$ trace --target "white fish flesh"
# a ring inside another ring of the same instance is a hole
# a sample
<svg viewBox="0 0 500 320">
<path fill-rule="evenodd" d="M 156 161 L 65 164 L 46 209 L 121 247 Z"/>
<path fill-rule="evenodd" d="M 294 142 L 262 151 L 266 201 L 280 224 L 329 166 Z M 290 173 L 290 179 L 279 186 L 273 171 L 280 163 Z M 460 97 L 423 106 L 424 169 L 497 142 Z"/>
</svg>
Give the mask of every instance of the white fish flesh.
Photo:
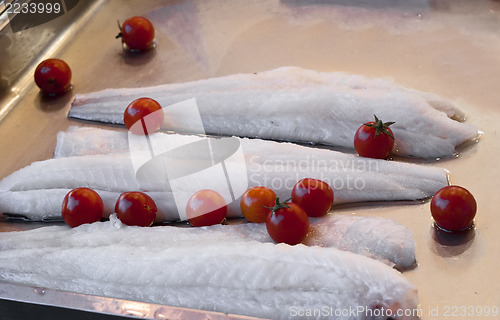
<svg viewBox="0 0 500 320">
<path fill-rule="evenodd" d="M 293 312 L 326 308 L 340 314 L 336 319 L 367 319 L 366 313 L 375 308 L 414 310 L 418 306 L 417 289 L 401 273 L 378 261 L 359 255 L 331 248 L 279 245 L 246 240 L 242 241 L 232 239 L 196 237 L 201 229 L 168 227 L 143 228 L 122 226 L 119 221 L 113 219 L 107 222 L 85 225 L 72 229 L 62 226 L 56 226 L 21 232 L 0 233 L 0 280 L 39 287 L 198 309 L 276 319 L 288 319 Z M 342 311 L 351 308 L 360 312 L 347 313 Z"/>
<path fill-rule="evenodd" d="M 310 219 L 310 230 L 303 243 L 310 246 L 333 247 L 374 258 L 398 269 L 405 270 L 414 266 L 416 261 L 415 254 L 415 242 L 411 230 L 391 219 L 386 218 L 338 214 L 330 214 L 318 219 Z M 200 229 L 198 237 L 206 235 L 207 239 L 217 237 L 229 239 L 243 239 L 264 242 L 273 242 L 268 233 L 265 224 L 244 223 L 236 225 L 219 225 Z M 57 201 L 57 206 L 61 205 L 61 200 L 69 190 L 59 189 L 61 190 L 39 190 L 33 192 L 39 193 L 32 201 L 13 191 L 11 200 L 24 201 L 27 205 L 16 204 L 14 210 L 19 212 L 19 214 L 32 215 L 36 214 L 46 219 L 61 220 L 60 212 L 49 215 L 45 214 L 50 211 L 52 205 L 44 205 L 46 201 Z M 106 218 L 113 212 L 114 206 L 119 194 L 98 191 L 102 198 L 106 208 Z M 54 193 L 59 193 L 59 199 L 53 196 Z M 50 193 L 49 196 L 44 197 L 44 193 Z M 19 198 L 15 199 L 16 194 Z"/>
<path fill-rule="evenodd" d="M 414 267 L 416 262 L 415 255 L 416 246 L 413 234 L 408 228 L 391 219 L 378 217 L 334 214 L 330 214 L 322 218 L 310 219 L 310 229 L 303 243 L 309 246 L 334 247 L 343 250 L 359 254 L 379 260 L 398 269 L 405 270 Z"/>
<path fill-rule="evenodd" d="M 62 201 L 67 193 L 72 190 L 68 188 L 57 188 L 53 189 L 40 189 L 20 191 L 10 191 L 0 190 L 0 211 L 12 217 L 26 218 L 33 221 L 41 221 L 62 220 L 61 213 Z M 169 198 L 169 193 L 159 192 L 146 192 L 154 199 L 159 211 L 157 215 L 156 221 L 160 222 L 176 220 L 178 216 L 174 217 L 168 215 L 168 213 L 177 212 L 173 198 Z M 110 214 L 114 212 L 116 202 L 121 192 L 94 189 L 100 196 L 103 201 L 103 218 L 108 218 Z M 167 213 L 167 215 L 162 214 Z"/>
<path fill-rule="evenodd" d="M 340 214 L 329 214 L 320 218 L 310 219 L 310 229 L 303 242 L 307 246 L 331 247 L 363 255 L 381 261 L 388 265 L 404 270 L 415 266 L 415 242 L 411 230 L 391 219 L 379 217 L 363 216 Z M 222 225 L 212 226 L 200 231 L 198 236 L 205 236 L 209 238 L 217 238 L 231 240 L 235 239 L 264 242 L 273 242 L 268 234 L 265 224 L 245 223 L 237 225 Z"/>
<path fill-rule="evenodd" d="M 369 159 L 325 149 L 306 147 L 293 144 L 245 138 L 237 139 L 244 157 L 227 159 L 227 167 L 232 169 L 233 186 L 239 181 L 248 182 L 226 200 L 230 204 L 230 216 L 241 216 L 237 199 L 247 188 L 261 185 L 270 187 L 283 199 L 288 198 L 293 185 L 302 178 L 309 177 L 324 180 L 334 188 L 336 204 L 371 201 L 387 201 L 423 199 L 431 196 L 438 190 L 448 184 L 447 172 L 441 168 L 389 161 Z M 37 214 L 31 214 L 20 207 L 23 212 L 14 212 L 14 205 L 8 204 L 13 197 L 17 199 L 25 195 L 32 201 L 38 197 L 35 191 L 69 189 L 80 187 L 88 187 L 99 191 L 119 193 L 127 191 L 143 191 L 149 193 L 157 203 L 162 203 L 160 218 L 163 222 L 184 219 L 175 203 L 176 197 L 188 197 L 208 184 L 218 191 L 227 183 L 225 179 L 216 179 L 211 175 L 191 177 L 180 182 L 173 188 L 170 181 L 154 181 L 138 178 L 132 164 L 132 151 L 117 153 L 69 156 L 36 162 L 11 174 L 0 182 L 0 211 L 15 214 L 23 214 L 29 218 L 42 218 Z M 151 136 L 153 149 L 164 147 L 164 141 L 184 142 L 188 136 L 165 134 L 160 133 Z M 60 139 L 57 150 L 63 155 L 66 149 L 78 154 L 70 137 L 78 136 L 79 130 L 65 134 L 65 139 Z M 42 191 L 48 216 L 60 211 L 59 205 L 48 208 L 50 204 L 57 204 L 56 199 L 48 200 L 51 191 Z M 116 132 L 116 136 L 108 135 L 109 141 L 103 138 L 102 145 L 107 146 L 122 144 L 115 142 L 125 139 L 124 133 Z M 188 168 L 198 160 L 194 159 L 182 159 L 179 170 Z M 87 136 L 99 135 L 103 130 L 87 132 Z M 59 199 L 62 192 L 57 190 L 53 196 Z M 108 194 L 104 194 L 105 199 L 113 199 Z M 86 152 L 81 148 L 80 154 Z"/>
<path fill-rule="evenodd" d="M 311 219 L 310 226 L 310 231 L 303 243 L 309 246 L 335 247 L 343 250 L 361 254 L 373 258 L 400 269 L 407 269 L 413 267 L 415 263 L 415 244 L 412 232 L 404 226 L 391 219 L 350 215 L 331 214 L 319 219 Z M 40 190 L 18 191 L 10 192 L 0 191 L 0 201 L 4 212 L 14 212 L 16 216 L 29 217 L 33 220 L 61 220 L 61 204 L 64 197 L 71 189 L 44 189 Z M 262 242 L 273 242 L 268 234 L 265 224 L 254 224 L 246 223 L 241 225 L 221 226 L 210 227 L 198 232 L 208 238 L 223 236 L 227 239 L 244 239 Z M 169 217 L 162 216 L 162 212 L 171 212 L 176 210 L 173 199 L 168 201 L 164 193 L 155 193 L 147 192 L 154 198 L 160 213 L 156 221 L 166 221 Z M 114 211 L 114 206 L 121 193 L 97 190 L 103 200 L 104 206 L 104 218 L 108 218 Z"/>
<path fill-rule="evenodd" d="M 158 101 L 165 109 L 164 129 L 182 131 L 198 130 L 197 119 L 201 117 L 203 132 L 216 135 L 254 137 L 274 140 L 313 143 L 352 148 L 354 135 L 359 126 L 368 121 L 372 121 L 374 114 L 385 121 L 395 121 L 392 127 L 396 140 L 393 154 L 425 158 L 449 157 L 453 155 L 457 146 L 478 136 L 478 130 L 474 126 L 463 123 L 464 114 L 450 102 L 434 94 L 418 92 L 381 79 L 368 79 L 362 76 L 339 73 L 318 72 L 297 67 L 284 67 L 273 70 L 251 74 L 238 74 L 183 83 L 143 88 L 108 89 L 92 93 L 76 95 L 68 117 L 122 124 L 124 110 L 130 102 L 140 97 L 149 97 Z M 172 104 L 196 98 L 197 108 L 196 113 L 182 108 L 169 108 Z"/>
<path fill-rule="evenodd" d="M 129 150 L 128 134 L 122 130 L 115 130 L 90 127 L 83 127 L 71 126 L 65 131 L 60 131 L 57 135 L 57 141 L 54 153 L 54 158 L 74 156 L 85 155 L 100 154 L 117 153 L 127 151 Z"/>
</svg>

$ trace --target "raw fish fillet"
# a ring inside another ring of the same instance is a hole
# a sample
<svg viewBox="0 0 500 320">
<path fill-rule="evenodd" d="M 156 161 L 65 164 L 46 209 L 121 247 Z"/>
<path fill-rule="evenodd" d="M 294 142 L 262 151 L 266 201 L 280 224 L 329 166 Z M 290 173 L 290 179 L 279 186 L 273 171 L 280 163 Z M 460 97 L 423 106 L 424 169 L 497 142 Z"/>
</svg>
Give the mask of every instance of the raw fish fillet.
<svg viewBox="0 0 500 320">
<path fill-rule="evenodd" d="M 319 218 L 310 218 L 310 229 L 302 244 L 309 246 L 332 247 L 370 257 L 400 269 L 409 269 L 415 265 L 415 242 L 411 230 L 391 219 L 376 217 L 339 214 L 329 214 Z M 261 242 L 273 242 L 268 233 L 265 224 L 245 223 L 237 225 L 219 225 L 210 227 L 198 232 L 199 237 L 227 239 L 229 241 L 240 239 L 253 240 Z"/>
<path fill-rule="evenodd" d="M 415 265 L 415 244 L 412 232 L 407 228 L 391 219 L 350 215 L 331 214 L 317 219 L 311 219 L 309 233 L 303 243 L 309 246 L 335 247 L 343 250 L 361 254 L 373 258 L 400 269 L 407 269 Z M 64 197 L 71 189 L 43 189 L 41 190 L 19 191 L 10 192 L 0 191 L 0 200 L 3 212 L 14 212 L 18 215 L 36 220 L 61 220 L 61 204 Z M 268 234 L 265 224 L 247 224 L 224 226 L 216 226 L 200 229 L 198 236 L 206 236 L 207 239 L 215 237 L 230 239 L 244 239 L 262 242 L 273 242 Z M 164 193 L 147 193 L 154 198 L 160 212 L 157 221 L 164 221 L 168 218 L 160 214 L 164 212 L 175 211 L 174 199 L 168 201 Z M 114 206 L 121 193 L 97 190 L 104 202 L 104 217 L 108 218 L 114 211 Z"/>
<path fill-rule="evenodd" d="M 293 185 L 299 180 L 306 177 L 324 180 L 334 188 L 336 204 L 371 201 L 417 200 L 430 197 L 438 190 L 448 184 L 447 173 L 444 169 L 427 166 L 365 158 L 329 150 L 256 139 L 245 139 L 234 138 L 240 145 L 243 155 L 242 159 L 232 158 L 226 161 L 227 168 L 232 168 L 232 182 L 248 181 L 233 198 L 227 198 L 225 202 L 230 203 L 229 217 L 241 216 L 238 199 L 247 188 L 261 185 L 271 187 L 281 199 L 289 198 Z M 137 178 L 131 159 L 131 152 L 111 146 L 125 146 L 126 133 L 120 132 L 101 134 L 105 130 L 93 129 L 84 134 L 91 141 L 97 136 L 102 136 L 101 145 L 113 152 L 108 154 L 86 154 L 85 148 L 76 147 L 73 137 L 81 136 L 78 130 L 59 135 L 57 154 L 84 154 L 57 158 L 37 162 L 17 171 L 0 181 L 0 211 L 14 214 L 18 213 L 33 219 L 43 218 L 38 213 L 25 212 L 24 204 L 29 201 L 40 201 L 45 205 L 45 215 L 50 216 L 60 212 L 60 206 L 47 189 L 54 189 L 54 198 L 61 199 L 62 189 L 70 189 L 78 187 L 88 187 L 100 192 L 104 190 L 103 197 L 109 200 L 108 207 L 113 207 L 113 200 L 122 192 L 134 190 L 148 192 L 159 205 L 159 221 L 173 221 L 185 218 L 177 209 L 175 202 L 176 197 L 189 197 L 209 183 L 217 191 L 227 181 L 223 179 L 216 179 L 212 176 L 198 176 L 187 179 L 177 184 L 174 195 L 169 181 L 160 182 Z M 150 137 L 154 150 L 165 146 L 164 142 L 184 142 L 189 136 L 158 133 Z M 179 166 L 183 168 L 189 167 L 198 160 L 194 159 L 182 159 Z M 28 207 L 39 207 L 31 203 Z M 27 201 L 20 201 L 24 195 Z M 11 202 L 11 198 L 20 200 Z M 36 199 L 43 196 L 43 200 Z"/>
<path fill-rule="evenodd" d="M 334 317 L 338 319 L 366 319 L 366 312 L 377 307 L 396 309 L 416 309 L 418 304 L 417 289 L 401 273 L 378 261 L 359 255 L 332 248 L 294 246 L 233 239 L 227 240 L 224 236 L 209 238 L 202 236 L 203 228 L 156 227 L 152 228 L 126 227 L 113 217 L 109 222 L 85 225 L 72 229 L 65 226 L 56 226 L 21 232 L 0 233 L 0 280 L 39 287 L 176 306 L 276 319 L 288 319 L 292 313 L 299 310 L 327 308 L 333 312 L 353 308 L 360 311 Z"/>
<path fill-rule="evenodd" d="M 62 220 L 61 213 L 62 201 L 67 193 L 72 190 L 68 188 L 57 188 L 53 189 L 40 189 L 21 191 L 10 191 L 0 190 L 0 212 L 6 213 L 10 216 L 17 216 L 27 218 L 33 221 L 39 221 Z M 110 214 L 114 212 L 116 202 L 121 193 L 119 192 L 96 190 L 95 191 L 99 194 L 103 201 L 104 207 L 104 211 L 103 218 L 108 218 Z M 155 201 L 158 207 L 161 208 L 161 212 L 168 212 L 171 208 L 164 202 L 167 201 L 166 197 L 158 192 L 149 192 L 150 195 L 155 197 Z M 157 218 L 158 221 L 166 221 L 165 217 L 159 215 Z"/>
<path fill-rule="evenodd" d="M 117 153 L 129 150 L 128 134 L 122 130 L 115 130 L 90 127 L 83 127 L 71 126 L 65 131 L 60 131 L 57 135 L 57 141 L 54 153 L 54 158 L 84 155 L 100 154 Z"/>
<path fill-rule="evenodd" d="M 273 70 L 251 74 L 240 74 L 176 84 L 169 84 L 144 88 L 108 89 L 92 93 L 76 95 L 68 117 L 122 124 L 124 111 L 130 102 L 140 97 L 149 97 L 158 101 L 165 109 L 164 129 L 182 131 L 197 130 L 197 115 L 182 108 L 168 108 L 173 104 L 195 98 L 205 133 L 230 136 L 254 137 L 273 140 L 312 143 L 353 148 L 353 136 L 361 124 L 372 120 L 375 113 L 381 120 L 397 122 L 391 127 L 396 138 L 393 154 L 425 158 L 449 157 L 453 155 L 457 146 L 478 136 L 478 130 L 474 126 L 462 123 L 465 115 L 450 102 L 436 95 L 411 90 L 382 79 L 369 79 L 361 76 L 342 73 L 319 72 L 295 67 L 284 67 Z"/>
<path fill-rule="evenodd" d="M 379 217 L 374 217 L 334 214 L 330 214 L 322 218 L 310 219 L 310 229 L 303 243 L 309 246 L 334 247 L 343 250 L 359 254 L 379 260 L 402 270 L 413 268 L 416 262 L 415 255 L 416 246 L 413 234 L 408 228 L 391 219 Z"/>
</svg>

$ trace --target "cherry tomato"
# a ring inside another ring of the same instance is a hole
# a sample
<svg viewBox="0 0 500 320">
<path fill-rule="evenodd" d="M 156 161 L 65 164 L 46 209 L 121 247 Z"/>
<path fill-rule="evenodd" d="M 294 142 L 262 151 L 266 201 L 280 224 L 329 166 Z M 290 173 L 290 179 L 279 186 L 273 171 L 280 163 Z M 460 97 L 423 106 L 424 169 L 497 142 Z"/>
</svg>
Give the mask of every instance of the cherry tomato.
<svg viewBox="0 0 500 320">
<path fill-rule="evenodd" d="M 472 194 L 465 188 L 458 186 L 447 186 L 436 192 L 431 201 L 431 214 L 437 225 L 442 229 L 449 231 L 459 231 L 470 227 L 476 214 L 477 208 L 476 202 Z"/>
<path fill-rule="evenodd" d="M 139 135 L 147 135 L 159 131 L 164 119 L 164 114 L 163 110 L 158 102 L 150 98 L 139 98 L 129 104 L 124 113 L 124 125 L 133 133 Z"/>
<path fill-rule="evenodd" d="M 227 205 L 223 197 L 215 191 L 206 189 L 197 192 L 191 196 L 186 205 L 186 214 L 188 219 L 192 226 L 199 227 L 204 226 L 208 226 L 222 223 L 226 217 L 227 213 Z"/>
<path fill-rule="evenodd" d="M 354 139 L 354 146 L 357 152 L 360 156 L 378 159 L 383 159 L 387 158 L 393 148 L 395 139 L 392 130 L 388 127 L 395 122 L 386 122 L 384 123 L 375 116 L 375 121 L 365 123 L 356 131 Z"/>
<path fill-rule="evenodd" d="M 245 218 L 250 222 L 257 223 L 262 223 L 267 221 L 267 215 L 271 213 L 272 209 L 269 209 L 275 204 L 276 195 L 274 191 L 266 187 L 259 186 L 248 189 L 242 196 L 240 202 L 240 208 Z"/>
<path fill-rule="evenodd" d="M 273 209 L 272 213 L 267 216 L 266 225 L 267 230 L 270 236 L 275 242 L 280 243 L 282 242 L 290 245 L 294 245 L 302 242 L 308 232 L 309 226 L 309 220 L 307 214 L 301 207 L 294 203 L 279 203 L 279 199 L 276 197 L 276 204 Z"/>
<path fill-rule="evenodd" d="M 155 36 L 155 30 L 151 22 L 147 19 L 143 17 L 138 16 L 134 16 L 126 20 L 120 28 L 120 32 L 115 38 L 122 38 L 122 40 L 131 50 L 140 51 L 150 48 L 152 46 Z"/>
<path fill-rule="evenodd" d="M 292 190 L 292 196 L 291 201 L 301 207 L 309 217 L 319 217 L 325 215 L 330 209 L 333 204 L 334 196 L 333 189 L 325 182 L 321 180 L 309 178 L 305 178 L 296 183 Z"/>
<path fill-rule="evenodd" d="M 71 70 L 69 66 L 65 61 L 58 59 L 48 59 L 41 62 L 36 68 L 34 75 L 35 82 L 40 89 L 45 93 L 51 95 L 63 93 L 67 91 L 71 88 L 71 80 L 72 74 Z"/>
<path fill-rule="evenodd" d="M 83 224 L 96 222 L 101 220 L 103 213 L 103 202 L 98 193 L 88 188 L 77 188 L 70 191 L 64 198 L 62 206 L 62 216 L 67 225 L 71 227 L 76 227 Z"/>
<path fill-rule="evenodd" d="M 145 193 L 135 191 L 133 192 L 125 192 L 120 195 L 115 206 L 115 212 L 122 223 L 131 226 L 139 226 L 146 227 L 152 225 L 156 217 L 157 207 L 153 199 Z"/>
</svg>

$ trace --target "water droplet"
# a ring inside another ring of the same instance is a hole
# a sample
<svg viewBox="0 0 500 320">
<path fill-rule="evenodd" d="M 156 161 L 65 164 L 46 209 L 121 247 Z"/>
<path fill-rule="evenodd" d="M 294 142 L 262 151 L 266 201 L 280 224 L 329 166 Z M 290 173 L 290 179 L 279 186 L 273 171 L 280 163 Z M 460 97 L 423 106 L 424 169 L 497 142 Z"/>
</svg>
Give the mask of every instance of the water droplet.
<svg viewBox="0 0 500 320">
<path fill-rule="evenodd" d="M 40 295 L 44 295 L 45 293 L 45 289 L 43 288 L 36 288 L 35 287 L 34 292 Z"/>
<path fill-rule="evenodd" d="M 128 309 L 127 311 L 126 309 L 126 314 L 132 316 L 142 318 L 143 318 L 148 314 L 145 311 L 141 310 Z"/>
<path fill-rule="evenodd" d="M 154 319 L 163 320 L 173 319 L 177 319 L 188 318 L 186 314 L 185 314 L 183 310 L 178 310 L 174 308 L 162 307 L 161 307 L 155 311 L 154 315 Z"/>
</svg>

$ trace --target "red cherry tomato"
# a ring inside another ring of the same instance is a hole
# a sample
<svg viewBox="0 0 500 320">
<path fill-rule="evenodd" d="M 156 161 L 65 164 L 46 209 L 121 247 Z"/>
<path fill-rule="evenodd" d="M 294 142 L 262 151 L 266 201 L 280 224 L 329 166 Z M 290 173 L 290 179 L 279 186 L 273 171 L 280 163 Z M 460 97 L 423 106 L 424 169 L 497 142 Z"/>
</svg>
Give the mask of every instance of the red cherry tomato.
<svg viewBox="0 0 500 320">
<path fill-rule="evenodd" d="M 215 191 L 206 189 L 197 192 L 191 196 L 186 205 L 186 214 L 188 219 L 192 226 L 199 227 L 204 226 L 208 226 L 222 223 L 226 217 L 227 213 L 227 205 L 223 197 Z"/>
<path fill-rule="evenodd" d="M 124 125 L 133 133 L 139 135 L 146 135 L 157 132 L 159 131 L 164 119 L 164 114 L 163 110 L 158 102 L 150 98 L 139 98 L 129 104 L 124 113 Z"/>
<path fill-rule="evenodd" d="M 431 214 L 437 225 L 442 229 L 449 231 L 460 231 L 470 227 L 476 214 L 477 208 L 476 202 L 472 194 L 465 188 L 458 186 L 447 186 L 436 192 L 431 201 Z"/>
<path fill-rule="evenodd" d="M 122 40 L 131 50 L 140 51 L 150 48 L 153 43 L 155 36 L 155 30 L 151 22 L 147 19 L 143 17 L 138 16 L 134 16 L 126 20 L 120 28 L 120 32 L 116 38 L 122 38 Z"/>
<path fill-rule="evenodd" d="M 384 159 L 388 157 L 394 145 L 394 136 L 392 130 L 388 127 L 395 122 L 388 122 L 384 123 L 375 116 L 375 121 L 363 124 L 357 131 L 354 138 L 354 146 L 357 152 L 360 156 L 378 159 Z"/>
<path fill-rule="evenodd" d="M 301 207 L 309 217 L 319 217 L 325 215 L 330 209 L 333 204 L 334 196 L 333 189 L 325 182 L 321 180 L 309 178 L 305 178 L 296 183 L 292 190 L 292 196 L 291 201 Z"/>
<path fill-rule="evenodd" d="M 308 232 L 309 226 L 309 220 L 307 214 L 301 207 L 294 203 L 280 204 L 278 197 L 276 201 L 277 205 L 273 208 L 273 212 L 267 216 L 266 225 L 267 230 L 270 236 L 275 242 L 280 243 L 282 242 L 290 245 L 294 245 L 302 242 Z"/>
<path fill-rule="evenodd" d="M 115 206 L 115 212 L 122 223 L 131 226 L 139 226 L 146 227 L 152 225 L 156 217 L 157 207 L 153 199 L 145 193 L 134 191 L 136 192 L 125 192 L 120 195 Z"/>
<path fill-rule="evenodd" d="M 41 62 L 36 68 L 34 75 L 35 82 L 37 85 L 44 93 L 52 95 L 63 93 L 67 91 L 71 88 L 71 81 L 72 73 L 70 68 L 68 64 L 62 60 L 58 59 L 48 59 Z"/>
<path fill-rule="evenodd" d="M 266 187 L 259 186 L 248 189 L 242 196 L 240 202 L 240 208 L 245 218 L 250 222 L 257 223 L 261 223 L 266 222 L 267 216 L 271 213 L 272 209 L 269 209 L 275 204 L 276 195 L 274 191 Z"/>
<path fill-rule="evenodd" d="M 88 188 L 77 188 L 70 191 L 64 198 L 62 208 L 62 216 L 67 225 L 71 227 L 76 227 L 83 224 L 97 222 L 102 218 L 103 212 L 103 202 L 98 193 Z"/>
</svg>

